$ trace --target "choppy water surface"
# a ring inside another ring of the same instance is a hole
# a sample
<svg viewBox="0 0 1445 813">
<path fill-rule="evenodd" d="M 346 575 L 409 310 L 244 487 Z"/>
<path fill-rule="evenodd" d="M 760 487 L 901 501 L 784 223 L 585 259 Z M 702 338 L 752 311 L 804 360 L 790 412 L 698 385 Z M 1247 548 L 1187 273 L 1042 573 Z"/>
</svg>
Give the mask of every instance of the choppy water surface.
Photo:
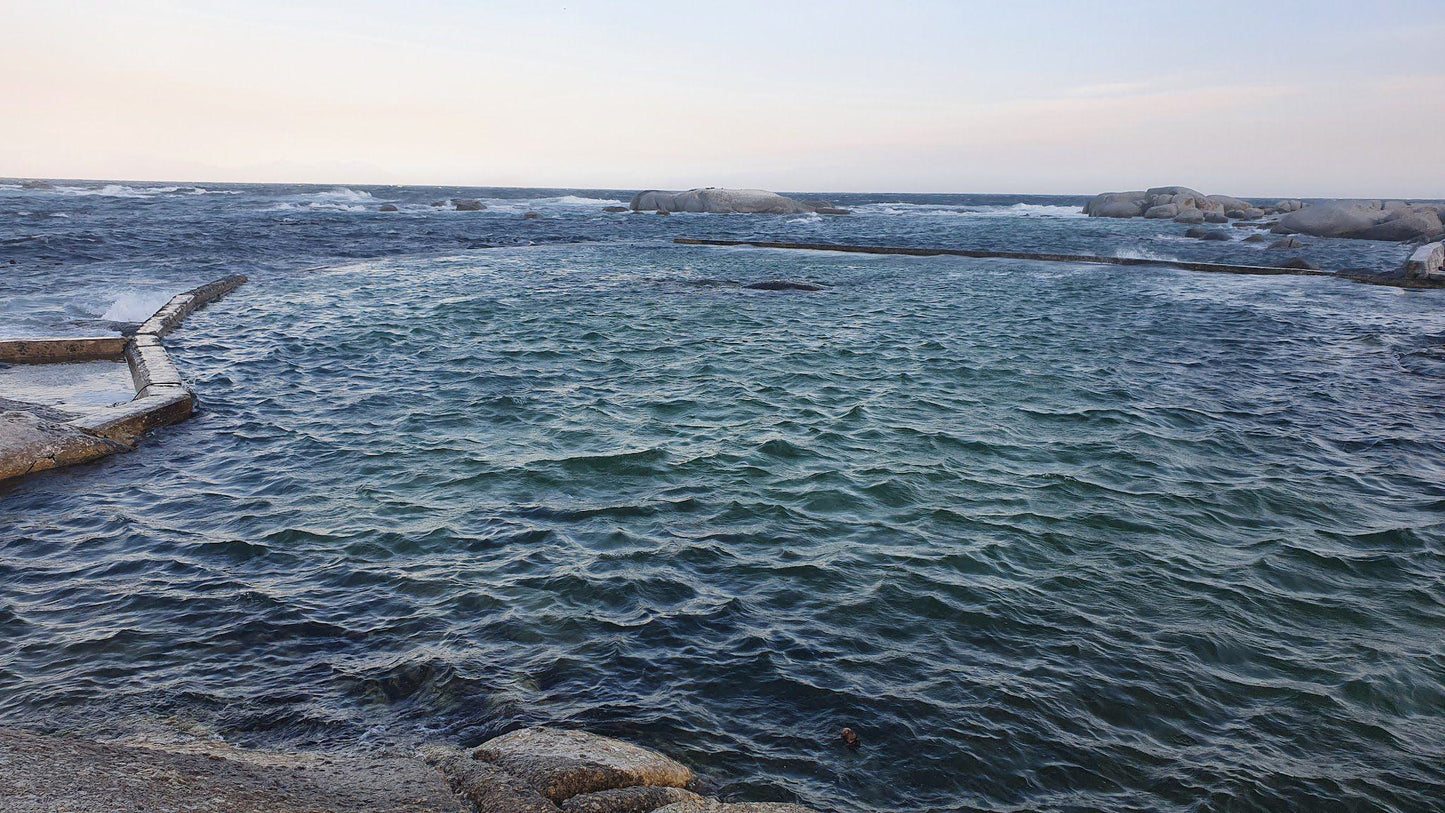
<svg viewBox="0 0 1445 813">
<path fill-rule="evenodd" d="M 4 192 L 0 314 L 14 332 L 96 331 L 144 316 L 153 301 L 223 271 L 250 272 L 254 281 L 167 341 L 204 403 L 196 420 L 159 432 L 134 454 L 0 488 L 0 721 L 66 730 L 183 730 L 251 745 L 355 748 L 436 738 L 473 742 L 525 722 L 574 725 L 661 747 L 702 771 L 725 796 L 798 800 L 835 810 L 1438 809 L 1445 783 L 1445 631 L 1445 297 L 1314 278 L 1236 278 L 1173 271 L 672 246 L 671 236 L 732 236 L 1229 256 L 1256 248 L 1183 242 L 1172 224 L 1078 220 L 1066 200 L 853 198 L 853 219 L 602 215 L 614 192 L 494 190 L 488 213 L 432 211 L 433 190 L 240 189 L 235 195 L 113 187 L 108 194 Z M 1390 267 L 1400 247 L 1318 240 L 1311 250 L 1342 265 Z M 749 291 L 742 284 L 781 277 L 822 283 L 820 293 Z M 844 724 L 865 738 L 855 753 L 834 741 Z M 392 198 L 405 204 L 396 216 L 373 211 Z"/>
</svg>

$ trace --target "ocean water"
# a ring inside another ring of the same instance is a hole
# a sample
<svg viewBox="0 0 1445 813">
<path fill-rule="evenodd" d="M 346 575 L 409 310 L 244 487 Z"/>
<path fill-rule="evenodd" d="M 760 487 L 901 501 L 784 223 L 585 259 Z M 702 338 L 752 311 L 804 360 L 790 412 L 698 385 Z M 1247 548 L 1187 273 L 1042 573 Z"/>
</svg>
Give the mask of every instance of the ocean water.
<svg viewBox="0 0 1445 813">
<path fill-rule="evenodd" d="M 824 810 L 1440 810 L 1445 784 L 1445 296 L 1318 278 L 1252 278 L 1159 269 L 674 246 L 674 236 L 989 248 L 1260 262 L 1273 256 L 1252 244 L 1187 241 L 1176 223 L 1082 219 L 1076 197 L 831 195 L 856 213 L 848 218 L 605 214 L 629 192 L 73 184 L 42 193 L 0 185 L 0 335 L 121 331 L 174 293 L 225 273 L 248 273 L 251 284 L 192 318 L 166 342 L 203 404 L 194 420 L 158 432 L 134 453 L 0 487 L 0 723 L 87 733 L 215 737 L 259 747 L 357 749 L 442 740 L 471 744 L 524 723 L 576 726 L 658 747 L 690 764 L 727 798 L 801 801 Z M 1301 254 L 1322 267 L 1394 268 L 1402 246 L 1316 239 Z M 745 284 L 774 278 L 817 282 L 820 292 L 747 290 Z M 488 212 L 457 212 L 428 205 L 451 195 L 483 198 Z M 863 736 L 858 751 L 837 742 L 845 724 Z"/>
</svg>

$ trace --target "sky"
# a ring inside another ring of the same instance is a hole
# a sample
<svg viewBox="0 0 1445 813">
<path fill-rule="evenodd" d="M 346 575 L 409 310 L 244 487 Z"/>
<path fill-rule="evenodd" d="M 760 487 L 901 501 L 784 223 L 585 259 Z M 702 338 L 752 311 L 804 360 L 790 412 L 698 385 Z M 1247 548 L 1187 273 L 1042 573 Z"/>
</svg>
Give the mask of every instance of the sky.
<svg viewBox="0 0 1445 813">
<path fill-rule="evenodd" d="M 730 0 L 726 2 L 350 0 L 345 2 L 0 0 L 0 176 L 134 180 L 420 184 L 637 189 L 740 185 L 787 191 L 1083 194 L 1175 184 L 1240 196 L 1445 197 L 1445 0 L 1276 0 L 1267 4 L 1168 4 L 1153 2 Z"/>
</svg>

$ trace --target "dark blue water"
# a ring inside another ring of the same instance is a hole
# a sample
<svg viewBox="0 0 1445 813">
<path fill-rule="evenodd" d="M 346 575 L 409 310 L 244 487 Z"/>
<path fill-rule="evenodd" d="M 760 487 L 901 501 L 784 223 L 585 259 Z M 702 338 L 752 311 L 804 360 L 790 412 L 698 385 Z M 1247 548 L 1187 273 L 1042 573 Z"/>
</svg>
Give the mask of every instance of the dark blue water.
<svg viewBox="0 0 1445 813">
<path fill-rule="evenodd" d="M 657 746 L 693 765 L 727 797 L 801 800 L 825 810 L 1439 810 L 1445 785 L 1445 298 L 1329 279 L 1222 277 L 1181 271 L 673 246 L 673 236 L 829 240 L 1256 261 L 1271 255 L 1252 245 L 1189 242 L 1176 224 L 1075 218 L 1076 198 L 831 196 L 858 211 L 848 218 L 602 214 L 627 193 L 559 190 L 81 187 L 0 193 L 0 332 L 28 334 L 117 330 L 175 292 L 226 272 L 253 280 L 167 340 L 204 409 L 131 454 L 0 488 L 0 722 L 59 730 L 215 737 L 266 747 L 363 748 L 436 739 L 472 742 L 527 722 L 577 726 Z M 1403 258 L 1400 246 L 1318 239 L 1303 254 L 1320 266 L 1389 269 Z M 781 277 L 822 283 L 819 293 L 751 291 L 742 284 Z M 486 213 L 434 209 L 429 201 L 460 194 L 486 200 Z M 861 732 L 865 747 L 849 752 L 834 739 L 843 724 Z"/>
</svg>

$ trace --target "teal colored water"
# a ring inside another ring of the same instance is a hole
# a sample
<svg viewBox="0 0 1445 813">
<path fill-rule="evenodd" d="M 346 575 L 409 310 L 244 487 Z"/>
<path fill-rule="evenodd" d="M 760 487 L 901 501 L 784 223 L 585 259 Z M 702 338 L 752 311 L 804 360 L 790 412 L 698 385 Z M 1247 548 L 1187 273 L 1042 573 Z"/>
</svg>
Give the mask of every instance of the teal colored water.
<svg viewBox="0 0 1445 813">
<path fill-rule="evenodd" d="M 731 798 L 797 800 L 828 810 L 1435 810 L 1445 790 L 1445 298 L 1329 279 L 1224 277 L 1183 271 L 673 246 L 671 236 L 846 234 L 937 244 L 951 233 L 958 244 L 1069 242 L 1092 253 L 1165 250 L 1174 225 L 1082 221 L 1057 202 L 860 203 L 858 220 L 611 215 L 553 196 L 540 227 L 504 211 L 459 228 L 456 211 L 388 221 L 371 211 L 275 210 L 307 237 L 284 238 L 282 221 L 230 249 L 253 282 L 191 319 L 167 344 L 203 400 L 195 420 L 157 433 L 135 453 L 0 488 L 0 722 L 67 730 L 182 729 L 253 746 L 352 748 L 444 738 L 469 743 L 532 722 L 582 727 L 667 749 Z M 184 217 L 240 235 L 273 203 L 181 215 L 135 228 L 179 259 L 143 273 L 106 247 L 90 259 L 18 252 L 5 314 L 17 328 L 104 328 L 95 300 L 162 295 L 223 264 Z M 1384 266 L 1387 247 L 1322 241 L 1315 252 Z M 376 234 L 347 260 L 319 236 L 334 229 Z M 814 281 L 820 292 L 755 291 L 742 286 L 769 278 Z M 462 227 L 497 247 L 471 251 L 444 244 Z M 140 224 L 125 198 L 92 218 Z M 836 742 L 844 724 L 863 735 L 857 752 Z"/>
</svg>

